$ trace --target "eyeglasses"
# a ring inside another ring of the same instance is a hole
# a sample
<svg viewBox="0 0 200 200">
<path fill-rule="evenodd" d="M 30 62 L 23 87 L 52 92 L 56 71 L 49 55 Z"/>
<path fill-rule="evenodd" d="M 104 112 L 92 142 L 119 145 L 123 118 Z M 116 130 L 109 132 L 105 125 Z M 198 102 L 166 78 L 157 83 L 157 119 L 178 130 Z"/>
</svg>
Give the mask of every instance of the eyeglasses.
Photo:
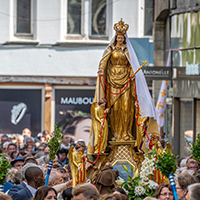
<svg viewBox="0 0 200 200">
<path fill-rule="evenodd" d="M 183 188 L 176 187 L 176 189 L 181 189 Z"/>
<path fill-rule="evenodd" d="M 164 194 L 159 194 L 165 197 L 170 196 L 170 197 L 174 195 L 171 193 L 162 193 Z"/>
</svg>

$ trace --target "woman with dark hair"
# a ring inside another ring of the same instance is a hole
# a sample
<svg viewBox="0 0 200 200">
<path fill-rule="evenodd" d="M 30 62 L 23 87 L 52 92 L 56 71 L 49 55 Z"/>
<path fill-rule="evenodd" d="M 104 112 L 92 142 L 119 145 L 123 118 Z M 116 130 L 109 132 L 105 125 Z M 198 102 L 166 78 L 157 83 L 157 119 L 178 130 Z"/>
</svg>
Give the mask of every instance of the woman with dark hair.
<svg viewBox="0 0 200 200">
<path fill-rule="evenodd" d="M 72 191 L 72 189 L 74 188 L 71 187 L 67 188 L 63 191 L 62 196 L 63 200 L 71 200 L 73 198 Z"/>
<path fill-rule="evenodd" d="M 62 127 L 62 133 L 69 136 L 69 138 L 73 138 L 77 141 L 81 139 L 83 139 L 86 143 L 86 147 L 88 143 L 88 140 L 90 131 L 91 123 L 91 119 L 90 115 L 81 115 L 72 111 L 70 112 L 68 111 L 63 119 L 58 125 L 60 127 Z"/>
<path fill-rule="evenodd" d="M 174 199 L 173 196 L 172 190 L 169 184 L 165 183 L 167 184 L 160 184 L 156 189 L 155 193 L 155 197 L 160 200 L 172 200 Z"/>
<path fill-rule="evenodd" d="M 55 189 L 51 187 L 47 186 L 43 186 L 41 187 L 37 190 L 33 199 L 31 200 L 57 200 L 57 193 Z"/>
</svg>

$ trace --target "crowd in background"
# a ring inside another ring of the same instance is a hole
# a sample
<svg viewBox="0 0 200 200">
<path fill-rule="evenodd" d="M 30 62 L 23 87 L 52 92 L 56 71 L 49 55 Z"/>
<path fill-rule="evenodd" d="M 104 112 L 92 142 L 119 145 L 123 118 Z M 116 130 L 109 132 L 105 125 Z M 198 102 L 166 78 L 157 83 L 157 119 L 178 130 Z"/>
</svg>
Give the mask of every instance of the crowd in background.
<svg viewBox="0 0 200 200">
<path fill-rule="evenodd" d="M 48 186 L 44 186 L 45 179 L 49 160 L 49 148 L 47 147 L 47 143 L 50 138 L 49 132 L 45 130 L 34 138 L 32 137 L 31 132 L 28 128 L 23 130 L 21 135 L 10 138 L 5 134 L 1 136 L 0 153 L 4 152 L 6 159 L 10 162 L 11 166 L 7 175 L 6 182 L 4 186 L 4 193 L 0 194 L 0 200 L 50 200 L 88 200 L 86 199 L 95 200 L 128 200 L 127 192 L 123 189 L 118 187 L 115 181 L 119 174 L 113 172 L 110 163 L 106 164 L 96 182 L 95 186 L 91 184 L 89 180 L 86 181 L 89 183 L 80 184 L 73 188 L 72 187 L 72 179 L 70 167 L 68 160 L 68 152 L 70 147 L 76 145 L 74 139 L 65 134 L 62 137 L 63 144 L 62 142 L 60 149 L 57 153 L 53 162 L 52 169 L 48 183 Z M 195 200 L 200 199 L 200 176 L 199 163 L 190 157 L 186 159 L 184 158 L 179 160 L 178 167 L 175 174 L 176 184 L 176 188 L 179 200 Z M 147 197 L 144 199 L 148 200 L 153 199 L 168 200 L 172 200 L 174 199 L 170 184 L 160 184 L 156 190 L 155 197 L 157 198 Z M 85 142 L 82 139 L 81 142 Z"/>
</svg>

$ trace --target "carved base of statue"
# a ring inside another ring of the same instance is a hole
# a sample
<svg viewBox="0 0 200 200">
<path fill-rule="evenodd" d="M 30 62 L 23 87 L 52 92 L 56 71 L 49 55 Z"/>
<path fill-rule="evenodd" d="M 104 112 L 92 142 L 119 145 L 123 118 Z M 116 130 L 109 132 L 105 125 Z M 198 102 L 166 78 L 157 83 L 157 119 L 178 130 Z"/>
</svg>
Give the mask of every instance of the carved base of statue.
<svg viewBox="0 0 200 200">
<path fill-rule="evenodd" d="M 130 141 L 110 141 L 109 144 L 110 142 L 111 151 L 108 157 L 113 167 L 113 170 L 119 170 L 119 175 L 122 179 L 127 180 L 128 173 L 126 171 L 123 166 L 124 164 L 128 169 L 130 174 L 133 176 L 136 169 L 140 169 L 141 167 L 141 162 L 143 161 L 144 157 L 142 153 L 140 152 L 135 152 L 135 149 L 134 151 L 136 141 L 134 140 Z M 132 172 L 131 167 L 132 165 L 133 170 Z"/>
</svg>

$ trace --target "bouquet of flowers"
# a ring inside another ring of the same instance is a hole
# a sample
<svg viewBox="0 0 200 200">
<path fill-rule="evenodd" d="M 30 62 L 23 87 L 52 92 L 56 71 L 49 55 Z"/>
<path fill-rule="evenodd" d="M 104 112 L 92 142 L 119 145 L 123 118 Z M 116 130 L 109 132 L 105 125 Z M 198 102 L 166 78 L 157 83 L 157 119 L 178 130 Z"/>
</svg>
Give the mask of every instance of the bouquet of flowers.
<svg viewBox="0 0 200 200">
<path fill-rule="evenodd" d="M 134 178 L 129 175 L 128 178 L 128 182 L 126 182 L 122 183 L 121 187 L 125 189 L 128 193 L 128 195 L 130 199 L 141 200 L 148 196 L 154 197 L 155 195 L 155 190 L 158 185 L 158 184 L 150 179 L 151 176 L 154 175 L 155 163 L 154 165 L 155 158 L 153 157 L 152 156 L 149 160 L 148 153 L 145 157 L 144 162 L 143 160 L 142 165 L 140 173 L 138 175 L 138 169 L 137 169 L 135 174 L 135 178 Z M 124 169 L 128 172 L 128 168 L 125 166 L 124 165 Z"/>
</svg>

